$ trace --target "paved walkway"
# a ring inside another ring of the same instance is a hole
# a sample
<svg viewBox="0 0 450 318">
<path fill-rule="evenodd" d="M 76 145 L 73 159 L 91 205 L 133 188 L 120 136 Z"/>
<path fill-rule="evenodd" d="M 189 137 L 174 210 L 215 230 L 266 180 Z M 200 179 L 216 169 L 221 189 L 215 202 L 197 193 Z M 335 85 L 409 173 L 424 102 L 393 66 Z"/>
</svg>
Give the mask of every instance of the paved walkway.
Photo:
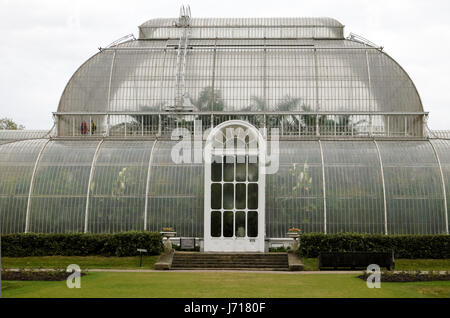
<svg viewBox="0 0 450 318">
<path fill-rule="evenodd" d="M 347 271 L 343 270 L 331 271 L 262 271 L 240 270 L 175 270 L 165 271 L 146 269 L 88 269 L 84 270 L 82 269 L 83 272 L 101 272 L 124 273 L 244 273 L 267 274 L 284 274 L 293 275 L 322 274 L 361 274 L 364 270 Z M 51 271 L 55 269 L 37 269 L 43 271 Z M 7 269 L 10 271 L 19 271 L 19 269 Z M 446 271 L 440 271 L 440 274 L 446 274 Z M 422 271 L 423 275 L 427 273 L 427 271 Z M 395 274 L 402 271 L 394 271 Z"/>
<path fill-rule="evenodd" d="M 104 269 L 88 269 L 87 272 L 132 272 L 165 273 L 225 273 L 246 273 L 269 274 L 267 273 L 274 274 L 358 274 L 363 272 L 361 271 L 263 271 L 241 270 L 181 270 L 160 271 L 154 270 L 126 270 Z"/>
</svg>

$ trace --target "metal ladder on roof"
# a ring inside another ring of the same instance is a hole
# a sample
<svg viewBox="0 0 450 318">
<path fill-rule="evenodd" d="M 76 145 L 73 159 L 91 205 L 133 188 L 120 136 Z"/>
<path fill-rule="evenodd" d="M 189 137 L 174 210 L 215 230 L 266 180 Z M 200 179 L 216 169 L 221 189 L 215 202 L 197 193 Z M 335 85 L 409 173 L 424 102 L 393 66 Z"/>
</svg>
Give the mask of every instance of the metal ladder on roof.
<svg viewBox="0 0 450 318">
<path fill-rule="evenodd" d="M 191 13 L 189 5 L 186 7 L 182 6 L 180 10 L 180 16 L 175 26 L 178 27 L 183 28 L 183 31 L 180 37 L 178 45 L 177 60 L 176 87 L 176 91 L 175 110 L 180 111 L 186 110 L 190 110 L 190 104 L 189 97 L 186 91 L 185 84 L 186 64 L 188 47 L 189 39 L 191 32 L 190 25 Z"/>
</svg>

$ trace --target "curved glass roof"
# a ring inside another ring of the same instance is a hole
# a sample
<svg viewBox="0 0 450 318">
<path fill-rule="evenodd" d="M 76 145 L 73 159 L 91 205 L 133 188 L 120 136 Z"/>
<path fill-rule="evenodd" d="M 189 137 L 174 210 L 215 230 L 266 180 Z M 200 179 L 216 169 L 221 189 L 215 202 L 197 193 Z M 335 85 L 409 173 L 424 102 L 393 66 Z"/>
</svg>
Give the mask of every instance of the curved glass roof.
<svg viewBox="0 0 450 318">
<path fill-rule="evenodd" d="M 229 112 L 244 111 L 262 111 L 271 112 L 294 111 L 340 112 L 423 112 L 422 104 L 416 88 L 406 72 L 389 56 L 379 49 L 357 41 L 345 39 L 341 35 L 320 37 L 295 33 L 288 34 L 289 27 L 310 29 L 335 28 L 342 30 L 343 26 L 335 20 L 323 18 L 313 19 L 294 18 L 290 19 L 190 19 L 192 27 L 184 28 L 174 26 L 174 20 L 166 19 L 151 20 L 141 26 L 141 39 L 128 41 L 102 50 L 79 68 L 72 77 L 62 95 L 58 109 L 58 113 L 83 112 L 125 112 L 164 111 L 175 108 L 182 95 L 184 105 L 195 111 Z M 229 31 L 228 36 L 218 37 L 210 35 L 195 36 L 196 29 L 203 30 L 210 28 Z M 236 34 L 244 30 L 271 30 L 275 32 L 269 36 L 248 32 L 246 36 Z M 187 30 L 188 35 L 180 39 L 179 31 Z M 171 35 L 172 29 L 179 33 Z"/>
</svg>

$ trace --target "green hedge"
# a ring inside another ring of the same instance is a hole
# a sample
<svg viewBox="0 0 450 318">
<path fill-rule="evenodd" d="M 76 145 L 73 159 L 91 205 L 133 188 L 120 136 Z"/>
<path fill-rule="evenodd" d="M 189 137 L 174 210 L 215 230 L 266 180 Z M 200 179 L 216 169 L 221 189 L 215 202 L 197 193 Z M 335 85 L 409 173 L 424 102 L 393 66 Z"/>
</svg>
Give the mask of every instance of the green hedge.
<svg viewBox="0 0 450 318">
<path fill-rule="evenodd" d="M 133 256 L 138 255 L 137 248 L 143 248 L 148 250 L 148 255 L 157 255 L 161 253 L 163 249 L 162 238 L 159 233 L 147 232 L 125 232 L 114 234 L 83 234 L 79 233 L 63 234 L 9 234 L 1 236 L 1 255 L 5 257 L 46 256 L 60 255 L 61 256 L 87 256 L 91 255 L 114 256 Z"/>
<path fill-rule="evenodd" d="M 396 258 L 403 258 L 412 259 L 419 258 L 442 259 L 450 258 L 450 235 L 383 235 L 361 234 L 326 234 L 313 233 L 301 235 L 300 240 L 300 247 L 299 251 L 300 255 L 307 257 L 317 257 L 320 252 L 331 252 L 336 251 L 340 252 L 351 251 L 389 251 L 393 250 Z"/>
</svg>

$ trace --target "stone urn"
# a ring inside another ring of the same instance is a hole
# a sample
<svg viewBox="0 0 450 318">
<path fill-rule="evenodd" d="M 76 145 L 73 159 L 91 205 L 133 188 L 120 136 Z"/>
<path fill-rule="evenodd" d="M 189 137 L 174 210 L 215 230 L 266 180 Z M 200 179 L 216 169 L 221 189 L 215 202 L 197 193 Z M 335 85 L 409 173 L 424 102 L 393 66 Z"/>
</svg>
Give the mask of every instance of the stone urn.
<svg viewBox="0 0 450 318">
<path fill-rule="evenodd" d="M 297 252 L 299 248 L 299 238 L 301 233 L 300 230 L 291 230 L 287 232 L 287 236 L 288 238 L 292 238 L 293 240 L 292 245 L 291 243 L 291 248 L 293 252 Z"/>
<path fill-rule="evenodd" d="M 174 231 L 164 231 L 164 230 L 159 233 L 162 235 L 163 239 L 163 243 L 165 252 L 170 252 L 172 249 L 172 244 L 170 240 L 171 237 L 175 237 L 176 236 L 176 232 Z"/>
</svg>

